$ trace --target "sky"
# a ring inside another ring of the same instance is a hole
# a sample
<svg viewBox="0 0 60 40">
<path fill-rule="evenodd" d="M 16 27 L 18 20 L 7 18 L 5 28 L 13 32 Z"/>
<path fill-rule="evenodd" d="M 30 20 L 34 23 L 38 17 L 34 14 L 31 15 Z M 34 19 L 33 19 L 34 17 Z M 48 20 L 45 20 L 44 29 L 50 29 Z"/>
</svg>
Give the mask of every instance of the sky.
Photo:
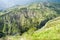
<svg viewBox="0 0 60 40">
<path fill-rule="evenodd" d="M 31 1 L 29 0 L 0 0 L 0 8 L 6 8 L 11 7 L 15 5 L 22 5 L 27 3 Z"/>
<path fill-rule="evenodd" d="M 32 2 L 41 1 L 48 1 L 46 0 L 0 0 L 0 9 L 8 8 L 16 5 L 21 5 L 28 4 Z M 51 1 L 60 1 L 58 0 L 48 0 Z"/>
</svg>

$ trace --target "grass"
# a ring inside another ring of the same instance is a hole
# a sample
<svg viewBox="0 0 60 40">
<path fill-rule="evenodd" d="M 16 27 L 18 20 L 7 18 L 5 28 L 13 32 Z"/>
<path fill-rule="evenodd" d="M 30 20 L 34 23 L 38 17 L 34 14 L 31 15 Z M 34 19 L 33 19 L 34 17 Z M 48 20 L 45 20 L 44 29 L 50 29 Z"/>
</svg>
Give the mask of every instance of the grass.
<svg viewBox="0 0 60 40">
<path fill-rule="evenodd" d="M 22 36 L 23 39 L 26 38 L 26 40 L 60 40 L 60 19 L 59 18 L 54 19 L 46 23 L 46 25 L 44 26 L 44 28 L 40 29 L 35 32 L 31 34 L 26 33 L 25 35 Z M 57 20 L 58 19 L 58 20 Z"/>
</svg>

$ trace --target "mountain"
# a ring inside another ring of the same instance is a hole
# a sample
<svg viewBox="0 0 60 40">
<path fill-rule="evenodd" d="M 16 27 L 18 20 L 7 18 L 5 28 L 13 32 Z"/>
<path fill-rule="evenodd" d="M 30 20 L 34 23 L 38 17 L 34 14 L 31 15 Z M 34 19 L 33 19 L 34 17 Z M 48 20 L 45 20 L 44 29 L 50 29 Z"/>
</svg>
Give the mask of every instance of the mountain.
<svg viewBox="0 0 60 40">
<path fill-rule="evenodd" d="M 37 28 L 38 29 L 44 26 L 46 22 L 56 17 L 58 17 L 59 14 L 56 13 L 55 10 L 53 10 L 45 6 L 44 4 L 41 4 L 40 3 L 38 4 L 38 3 L 35 4 L 35 3 L 28 6 L 18 6 L 14 8 L 9 8 L 9 9 L 3 11 L 4 14 L 0 16 L 0 20 L 1 20 L 0 24 L 2 23 L 2 25 L 0 25 L 1 27 L 3 27 L 3 32 L 8 34 L 15 34 L 19 32 L 21 33 L 23 33 L 33 27 L 33 28 Z M 6 31 L 8 29 L 8 31 Z M 16 29 L 18 29 L 17 31 Z M 7 27 L 7 29 L 6 28 Z M 11 29 L 11 28 L 13 28 Z M 44 22 L 44 23 L 43 23 Z M 2 29 L 2 28 L 1 29 Z M 14 30 L 14 31 L 13 31 Z M 16 31 L 15 31 L 16 30 Z"/>
<path fill-rule="evenodd" d="M 24 40 L 24 38 L 26 38 L 27 37 L 27 40 L 30 40 L 31 39 L 31 40 L 37 40 L 37 39 L 40 40 L 40 37 L 42 40 L 46 38 L 47 39 L 48 38 L 49 39 L 49 38 L 56 38 L 56 39 L 59 39 L 58 33 L 60 33 L 60 32 L 58 32 L 58 30 L 60 31 L 59 29 L 60 24 L 59 24 L 59 18 L 60 18 L 59 16 L 60 16 L 60 3 L 47 3 L 47 2 L 43 2 L 43 3 L 39 2 L 38 3 L 32 3 L 28 5 L 20 6 L 18 4 L 17 6 L 14 6 L 6 9 L 6 10 L 2 10 L 2 11 L 0 11 L 0 39 L 2 37 L 6 38 L 4 40 L 9 40 L 9 38 L 14 38 L 14 39 L 11 39 L 11 40 L 15 40 L 16 39 L 17 40 L 17 38 L 20 39 L 21 38 L 22 39 L 23 38 L 23 40 Z M 58 36 L 56 37 L 55 34 Z M 52 34 L 54 34 L 53 36 Z M 44 36 L 42 37 L 42 35 Z M 29 37 L 30 39 L 28 39 Z M 55 29 L 57 29 L 55 30 Z M 36 33 L 36 32 L 38 32 Z M 13 37 L 13 36 L 15 36 Z M 20 37 L 20 36 L 22 36 Z M 23 37 L 24 36 L 24 38 Z M 10 37 L 8 38 L 8 37 Z M 15 38 L 15 37 L 17 37 Z M 58 17 L 59 17 L 59 18 Z M 55 19 L 56 18 L 56 19 Z M 58 27 L 57 27 L 58 26 Z M 50 32 L 51 32 L 51 33 Z M 59 35 L 60 35 L 60 34 Z M 19 36 L 18 36 L 19 35 Z M 50 36 L 51 35 L 51 36 Z M 12 36 L 12 37 L 11 36 Z M 17 36 L 18 36 L 18 37 Z M 22 38 L 21 38 L 22 37 Z M 32 37 L 32 38 L 31 37 Z M 36 39 L 35 39 L 36 38 Z"/>
</svg>

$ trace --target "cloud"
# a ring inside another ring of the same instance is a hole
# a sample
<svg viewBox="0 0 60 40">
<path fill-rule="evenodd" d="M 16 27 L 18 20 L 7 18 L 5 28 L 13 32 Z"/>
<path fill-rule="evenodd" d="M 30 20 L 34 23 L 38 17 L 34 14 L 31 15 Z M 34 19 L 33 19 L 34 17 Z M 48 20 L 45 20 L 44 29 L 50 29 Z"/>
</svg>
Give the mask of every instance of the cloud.
<svg viewBox="0 0 60 40">
<path fill-rule="evenodd" d="M 33 2 L 35 2 L 46 1 L 44 2 L 49 1 L 53 1 L 51 2 L 56 1 L 54 2 L 59 1 L 60 2 L 59 0 L 0 0 L 0 8 L 7 8 L 11 7 L 15 5 L 20 5 L 27 4 Z"/>
<path fill-rule="evenodd" d="M 6 8 L 11 7 L 15 5 L 20 5 L 25 4 L 31 0 L 0 0 L 0 7 L 2 7 Z"/>
<path fill-rule="evenodd" d="M 0 0 L 0 7 L 6 7 L 6 8 L 11 6 L 14 5 L 12 1 L 4 0 Z"/>
</svg>

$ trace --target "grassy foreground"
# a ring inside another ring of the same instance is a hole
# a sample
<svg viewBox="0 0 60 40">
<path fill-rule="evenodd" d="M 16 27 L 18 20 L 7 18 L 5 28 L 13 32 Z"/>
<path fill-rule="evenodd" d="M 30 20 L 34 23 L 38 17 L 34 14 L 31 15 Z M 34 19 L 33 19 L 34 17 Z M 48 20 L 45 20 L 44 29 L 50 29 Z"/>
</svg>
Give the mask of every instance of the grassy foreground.
<svg viewBox="0 0 60 40">
<path fill-rule="evenodd" d="M 29 34 L 24 35 L 26 39 L 27 40 L 60 40 L 60 17 L 57 18 L 52 20 L 48 22 L 47 23 L 44 27 L 44 28 L 41 29 L 37 31 L 32 34 L 29 35 Z M 23 37 L 23 36 L 22 35 L 22 37 Z"/>
</svg>

